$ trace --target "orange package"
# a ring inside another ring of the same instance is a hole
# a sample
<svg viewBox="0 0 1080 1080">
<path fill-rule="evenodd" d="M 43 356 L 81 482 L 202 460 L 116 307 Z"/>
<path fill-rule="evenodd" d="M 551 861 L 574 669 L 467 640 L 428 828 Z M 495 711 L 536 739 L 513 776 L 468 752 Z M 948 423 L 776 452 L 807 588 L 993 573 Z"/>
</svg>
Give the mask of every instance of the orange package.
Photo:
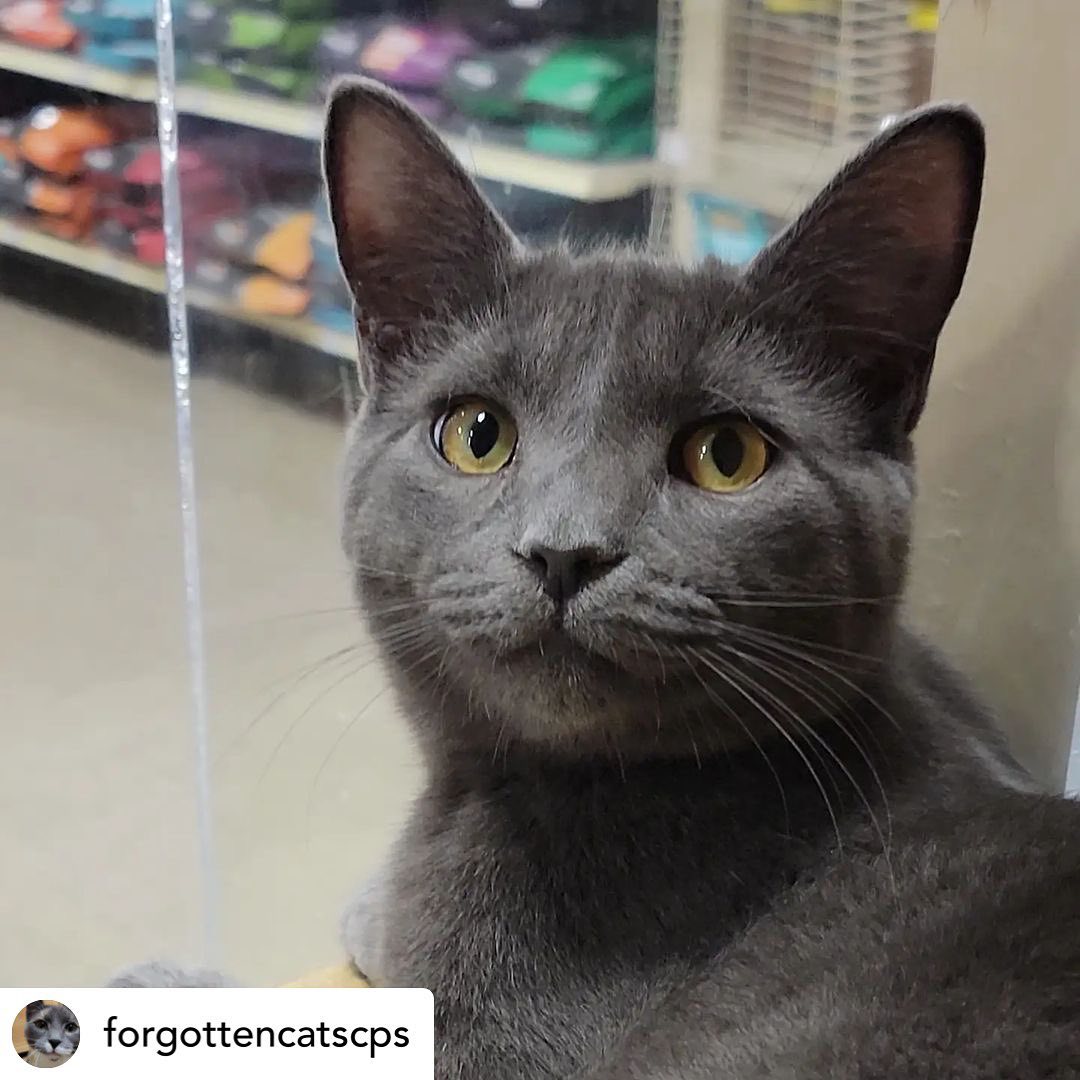
<svg viewBox="0 0 1080 1080">
<path fill-rule="evenodd" d="M 265 235 L 255 248 L 253 263 L 292 281 L 300 281 L 308 275 L 313 259 L 311 237 L 314 224 L 314 214 L 310 212 L 299 212 L 287 218 Z"/>
<path fill-rule="evenodd" d="M 53 51 L 71 50 L 78 42 L 78 29 L 64 18 L 64 5 L 58 0 L 15 0 L 14 3 L 0 4 L 0 31 L 21 44 Z"/>
<path fill-rule="evenodd" d="M 95 191 L 91 185 L 84 183 L 64 183 L 42 177 L 35 177 L 26 183 L 26 205 L 40 213 L 55 216 L 66 217 L 85 226 L 89 225 L 95 206 Z"/>
<path fill-rule="evenodd" d="M 105 119 L 101 111 L 93 108 L 69 108 L 46 105 L 38 108 L 32 113 L 19 141 L 19 149 L 24 159 L 41 170 L 66 178 L 75 176 L 84 169 L 84 152 L 113 144 L 117 138 L 117 132 Z"/>
<path fill-rule="evenodd" d="M 84 239 L 88 231 L 87 226 L 71 218 L 42 215 L 33 220 L 34 227 L 42 231 L 65 240 L 76 241 Z"/>
<path fill-rule="evenodd" d="M 237 291 L 237 299 L 242 309 L 250 313 L 294 317 L 302 315 L 310 302 L 310 291 L 302 287 L 271 274 L 255 274 L 243 282 Z"/>
<path fill-rule="evenodd" d="M 314 213 L 287 205 L 269 204 L 257 206 L 241 216 L 221 219 L 214 223 L 208 238 L 208 244 L 216 255 L 235 264 L 252 264 L 294 282 L 302 281 L 310 271 L 313 260 L 312 238 Z"/>
</svg>

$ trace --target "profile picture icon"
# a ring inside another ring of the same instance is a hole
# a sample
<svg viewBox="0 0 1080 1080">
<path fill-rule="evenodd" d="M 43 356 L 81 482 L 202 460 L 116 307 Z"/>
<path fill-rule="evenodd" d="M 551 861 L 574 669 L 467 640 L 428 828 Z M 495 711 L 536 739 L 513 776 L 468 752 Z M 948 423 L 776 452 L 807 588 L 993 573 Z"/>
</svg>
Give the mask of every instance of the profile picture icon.
<svg viewBox="0 0 1080 1080">
<path fill-rule="evenodd" d="M 77 1017 L 66 1005 L 54 1000 L 37 1000 L 28 1003 L 15 1019 L 12 1031 L 12 1041 L 16 1051 L 29 1065 L 39 1068 L 54 1068 L 66 1063 L 78 1050 L 80 1039 L 80 1026 Z"/>
</svg>

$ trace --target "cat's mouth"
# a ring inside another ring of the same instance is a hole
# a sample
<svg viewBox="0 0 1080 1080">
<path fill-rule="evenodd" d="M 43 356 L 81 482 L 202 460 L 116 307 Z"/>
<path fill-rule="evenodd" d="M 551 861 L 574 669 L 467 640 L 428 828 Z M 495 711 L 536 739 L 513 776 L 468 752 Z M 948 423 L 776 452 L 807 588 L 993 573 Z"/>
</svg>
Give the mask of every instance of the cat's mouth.
<svg viewBox="0 0 1080 1080">
<path fill-rule="evenodd" d="M 615 677 L 625 679 L 628 675 L 638 677 L 646 673 L 649 664 L 635 663 L 625 650 L 617 648 L 614 643 L 588 629 L 563 620 L 548 625 L 529 642 L 518 645 L 504 655 L 505 663 L 526 668 L 558 681 L 580 682 L 591 677 L 609 680 Z M 637 656 L 639 661 L 643 659 L 639 652 Z"/>
</svg>

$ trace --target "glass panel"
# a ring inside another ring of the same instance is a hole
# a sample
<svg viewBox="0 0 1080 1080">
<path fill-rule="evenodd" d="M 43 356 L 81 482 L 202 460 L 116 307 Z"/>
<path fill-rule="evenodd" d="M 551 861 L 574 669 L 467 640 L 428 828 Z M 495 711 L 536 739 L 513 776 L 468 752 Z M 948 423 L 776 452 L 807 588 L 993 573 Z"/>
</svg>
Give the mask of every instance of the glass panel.
<svg viewBox="0 0 1080 1080">
<path fill-rule="evenodd" d="M 0 834 L 4 849 L 0 981 L 7 985 L 92 985 L 129 958 L 198 949 L 201 938 L 183 588 L 180 565 L 172 386 L 160 271 L 96 242 L 98 202 L 115 197 L 96 167 L 134 138 L 156 159 L 153 107 L 98 93 L 71 56 L 33 51 L 35 44 L 59 44 L 60 17 L 13 28 L 14 8 L 4 5 L 0 20 L 10 36 L 0 43 L 0 449 L 0 505 L 4 506 L 0 545 Z"/>
</svg>

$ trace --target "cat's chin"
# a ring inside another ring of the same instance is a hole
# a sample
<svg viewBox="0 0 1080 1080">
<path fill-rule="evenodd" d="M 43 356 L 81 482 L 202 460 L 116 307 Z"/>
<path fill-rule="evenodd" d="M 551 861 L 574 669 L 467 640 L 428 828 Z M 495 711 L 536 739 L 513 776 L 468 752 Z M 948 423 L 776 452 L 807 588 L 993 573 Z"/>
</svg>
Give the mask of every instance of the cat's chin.
<svg viewBox="0 0 1080 1080">
<path fill-rule="evenodd" d="M 631 686 L 632 676 L 615 660 L 585 647 L 563 631 L 549 630 L 533 639 L 492 653 L 490 661 L 478 660 L 475 650 L 468 665 L 468 699 L 505 721 L 504 732 L 531 744 L 579 743 L 595 739 L 603 741 L 628 722 L 632 702 L 640 702 L 644 692 L 651 701 L 654 694 L 642 685 Z"/>
<path fill-rule="evenodd" d="M 499 653 L 497 663 L 472 663 L 465 697 L 491 723 L 493 737 L 503 747 L 513 742 L 574 757 L 595 753 L 623 760 L 660 755 L 692 755 L 700 745 L 727 743 L 721 734 L 713 731 L 708 739 L 687 737 L 688 725 L 676 717 L 677 707 L 673 701 L 665 701 L 664 686 L 648 665 L 634 666 L 584 645 L 567 633 L 549 633 L 529 644 Z"/>
<path fill-rule="evenodd" d="M 34 1051 L 34 1059 L 33 1063 L 38 1067 L 54 1067 L 65 1061 L 67 1056 L 71 1056 L 55 1052 L 43 1051 Z"/>
</svg>

